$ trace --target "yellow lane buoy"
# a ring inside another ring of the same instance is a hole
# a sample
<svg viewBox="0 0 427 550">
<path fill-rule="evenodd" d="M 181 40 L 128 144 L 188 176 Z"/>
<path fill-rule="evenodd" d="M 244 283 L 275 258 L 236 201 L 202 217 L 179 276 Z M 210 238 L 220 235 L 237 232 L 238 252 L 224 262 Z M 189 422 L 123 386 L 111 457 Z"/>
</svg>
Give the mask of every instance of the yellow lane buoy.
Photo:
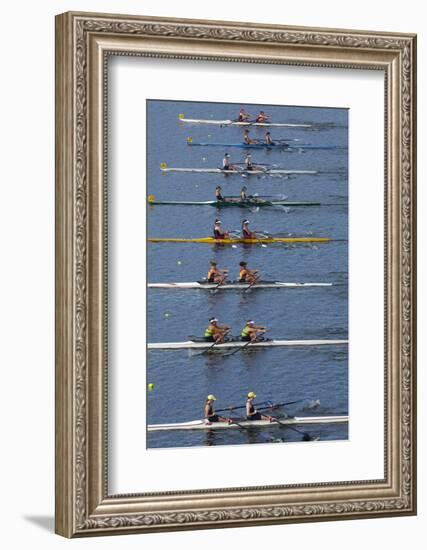
<svg viewBox="0 0 427 550">
<path fill-rule="evenodd" d="M 154 389 L 154 385 L 153 383 L 149 383 L 148 385 L 148 389 L 150 392 Z"/>
<path fill-rule="evenodd" d="M 167 164 L 166 162 L 162 162 L 161 164 L 160 162 L 160 168 L 163 169 L 167 168 Z"/>
<path fill-rule="evenodd" d="M 181 119 L 185 118 L 184 113 L 183 115 L 182 113 L 178 115 L 178 118 Z"/>
<path fill-rule="evenodd" d="M 154 202 L 155 198 L 155 196 L 150 194 L 149 196 L 148 194 L 148 202 Z"/>
</svg>

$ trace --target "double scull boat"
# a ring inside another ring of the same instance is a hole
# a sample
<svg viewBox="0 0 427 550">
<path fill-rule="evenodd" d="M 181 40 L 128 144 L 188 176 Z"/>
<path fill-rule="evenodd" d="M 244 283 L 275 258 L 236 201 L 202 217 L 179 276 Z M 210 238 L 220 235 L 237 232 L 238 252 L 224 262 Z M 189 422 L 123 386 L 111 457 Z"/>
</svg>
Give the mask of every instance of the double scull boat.
<svg viewBox="0 0 427 550">
<path fill-rule="evenodd" d="M 270 237 L 249 239 L 241 238 L 232 238 L 216 239 L 213 237 L 203 237 L 201 238 L 147 238 L 148 242 L 157 243 L 198 243 L 220 245 L 249 244 L 264 244 L 287 243 L 326 243 L 331 241 L 330 237 Z"/>
<path fill-rule="evenodd" d="M 225 170 L 221 168 L 187 168 L 167 167 L 163 162 L 159 169 L 164 172 L 198 173 L 224 174 L 227 175 L 312 175 L 317 174 L 317 171 L 307 170 L 293 170 L 277 169 L 263 168 L 260 166 L 254 165 L 254 169 L 250 170 L 244 169 L 233 169 Z"/>
<path fill-rule="evenodd" d="M 332 150 L 338 148 L 334 145 L 323 145 L 325 146 L 306 144 L 290 144 L 287 140 L 274 142 L 270 144 L 264 143 L 227 143 L 205 142 L 198 143 L 187 140 L 187 144 L 190 146 L 215 147 L 230 148 L 228 147 L 247 149 L 261 149 L 259 150 L 268 149 L 279 149 L 295 151 L 302 150 Z"/>
<path fill-rule="evenodd" d="M 229 126 L 246 127 L 250 126 L 259 127 L 278 127 L 301 128 L 311 128 L 312 124 L 269 122 L 269 121 L 264 122 L 248 121 L 241 122 L 236 120 L 228 119 L 219 120 L 211 119 L 192 119 L 179 115 L 180 122 L 192 124 L 203 124 L 225 126 Z"/>
<path fill-rule="evenodd" d="M 149 195 L 148 200 L 149 205 L 174 205 L 197 206 L 210 206 L 218 208 L 231 207 L 249 208 L 258 207 L 271 207 L 282 206 L 287 207 L 310 206 L 320 206 L 319 202 L 297 201 L 275 200 L 267 200 L 260 198 L 255 198 L 241 199 L 238 197 L 224 197 L 224 200 L 198 201 L 187 201 L 157 200 L 153 197 Z"/>
<path fill-rule="evenodd" d="M 275 288 L 279 289 L 290 288 L 327 287 L 332 287 L 333 283 L 310 283 L 267 281 L 258 281 L 255 283 L 227 282 L 223 284 L 211 283 L 204 281 L 198 282 L 184 282 L 162 283 L 149 283 L 147 287 L 158 289 L 192 289 L 215 290 L 239 290 L 258 289 Z"/>
<path fill-rule="evenodd" d="M 218 350 L 225 349 L 248 347 L 254 348 L 283 347 L 317 346 L 334 345 L 347 345 L 349 340 L 329 340 L 259 340 L 249 343 L 243 340 L 230 340 L 219 344 L 215 344 L 214 349 Z M 194 349 L 203 349 L 212 348 L 213 342 L 200 338 L 198 342 L 196 339 L 183 342 L 178 342 L 148 343 L 147 347 L 151 350 L 171 350 Z"/>
<path fill-rule="evenodd" d="M 161 431 L 196 430 L 214 430 L 238 428 L 244 427 L 247 428 L 264 428 L 281 426 L 328 424 L 348 423 L 348 415 L 340 415 L 338 416 L 319 416 L 293 417 L 277 418 L 277 421 L 263 420 L 254 420 L 250 421 L 237 418 L 228 422 L 222 421 L 209 423 L 205 420 L 196 420 L 187 422 L 163 424 L 158 424 L 148 425 L 148 432 Z"/>
</svg>

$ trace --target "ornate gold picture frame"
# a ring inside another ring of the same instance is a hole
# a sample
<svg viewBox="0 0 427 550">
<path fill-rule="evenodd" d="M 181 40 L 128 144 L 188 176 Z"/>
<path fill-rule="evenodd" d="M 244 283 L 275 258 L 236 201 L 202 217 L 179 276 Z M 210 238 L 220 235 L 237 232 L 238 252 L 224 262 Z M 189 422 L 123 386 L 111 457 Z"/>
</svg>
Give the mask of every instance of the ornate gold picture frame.
<svg viewBox="0 0 427 550">
<path fill-rule="evenodd" d="M 288 27 L 229 22 L 186 20 L 69 12 L 56 17 L 56 533 L 67 537 L 245 526 L 297 522 L 408 515 L 416 514 L 416 186 L 416 36 L 408 34 Z M 108 493 L 107 308 L 106 184 L 107 170 L 107 61 L 110 56 L 132 56 L 279 65 L 377 70 L 385 74 L 384 120 L 386 137 L 384 147 L 385 179 L 385 366 L 384 478 L 343 482 L 118 495 Z"/>
</svg>

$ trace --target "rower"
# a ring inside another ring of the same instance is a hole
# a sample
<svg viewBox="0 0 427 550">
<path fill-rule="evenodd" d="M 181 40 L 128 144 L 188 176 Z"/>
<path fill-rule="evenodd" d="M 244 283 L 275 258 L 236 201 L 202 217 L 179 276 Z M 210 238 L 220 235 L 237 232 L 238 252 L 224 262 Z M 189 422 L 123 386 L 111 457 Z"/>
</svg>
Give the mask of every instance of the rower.
<svg viewBox="0 0 427 550">
<path fill-rule="evenodd" d="M 269 116 L 263 111 L 259 111 L 261 112 L 257 115 L 256 120 L 257 123 L 265 123 L 269 118 Z"/>
<path fill-rule="evenodd" d="M 210 283 L 214 283 L 223 284 L 228 274 L 228 271 L 224 269 L 221 269 L 217 267 L 217 263 L 215 261 L 211 261 L 210 264 L 210 268 L 208 272 L 207 278 L 207 282 Z"/>
<path fill-rule="evenodd" d="M 241 333 L 241 337 L 242 341 L 249 341 L 253 342 L 258 339 L 258 335 L 266 333 L 266 327 L 260 326 L 255 325 L 253 320 L 248 320 L 243 328 Z"/>
<path fill-rule="evenodd" d="M 226 334 L 230 331 L 231 327 L 224 325 L 222 326 L 218 325 L 218 319 L 214 318 L 209 319 L 209 324 L 204 333 L 204 337 L 206 341 L 211 342 L 219 343 L 223 342 Z"/>
<path fill-rule="evenodd" d="M 255 170 L 252 162 L 252 155 L 249 153 L 246 154 L 244 165 L 245 163 L 245 169 L 249 171 Z"/>
<path fill-rule="evenodd" d="M 213 395 L 211 394 L 207 396 L 204 408 L 204 416 L 205 420 L 207 423 L 216 422 L 220 421 L 220 420 L 219 416 L 215 413 L 213 406 L 213 404 L 216 399 L 217 398 Z"/>
<path fill-rule="evenodd" d="M 222 222 L 220 220 L 216 219 L 214 223 L 213 235 L 215 239 L 219 240 L 224 239 L 228 237 L 228 233 L 224 231 L 221 227 Z"/>
<path fill-rule="evenodd" d="M 272 145 L 274 143 L 271 136 L 271 134 L 268 130 L 265 135 L 265 143 L 268 145 Z"/>
<path fill-rule="evenodd" d="M 246 185 L 241 188 L 240 194 L 240 198 L 242 201 L 246 201 L 248 198 L 246 193 L 247 189 Z"/>
<path fill-rule="evenodd" d="M 240 268 L 239 273 L 239 282 L 242 283 L 249 283 L 253 284 L 259 278 L 257 277 L 258 271 L 256 270 L 251 270 L 247 268 L 247 262 L 243 261 L 242 260 L 239 264 Z"/>
<path fill-rule="evenodd" d="M 272 419 L 268 416 L 263 415 L 259 412 L 258 412 L 253 403 L 253 401 L 256 397 L 256 394 L 254 392 L 250 392 L 247 394 L 246 409 L 246 419 L 250 421 L 266 419 L 264 420 L 270 420 Z"/>
<path fill-rule="evenodd" d="M 248 145 L 256 143 L 255 142 L 255 141 L 250 139 L 249 134 L 249 130 L 245 128 L 243 136 L 243 140 L 244 144 Z"/>
<path fill-rule="evenodd" d="M 224 198 L 222 194 L 222 190 L 221 186 L 217 186 L 215 190 L 215 196 L 217 201 L 224 201 Z"/>
<path fill-rule="evenodd" d="M 217 398 L 211 394 L 207 396 L 204 407 L 204 413 L 205 423 L 208 424 L 215 422 L 225 422 L 232 423 L 231 419 L 225 418 L 217 414 L 214 409 L 213 405 Z"/>
<path fill-rule="evenodd" d="M 250 115 L 250 114 L 246 112 L 244 108 L 241 108 L 239 112 L 238 122 L 245 122 L 249 119 Z"/>
<path fill-rule="evenodd" d="M 231 164 L 230 159 L 230 155 L 227 153 L 225 153 L 223 160 L 223 169 L 224 171 L 228 171 L 235 170 L 235 167 Z"/>
<path fill-rule="evenodd" d="M 249 220 L 245 219 L 247 220 L 243 220 L 242 225 L 242 238 L 245 239 L 256 239 L 258 238 L 255 232 L 252 232 L 249 228 Z"/>
</svg>

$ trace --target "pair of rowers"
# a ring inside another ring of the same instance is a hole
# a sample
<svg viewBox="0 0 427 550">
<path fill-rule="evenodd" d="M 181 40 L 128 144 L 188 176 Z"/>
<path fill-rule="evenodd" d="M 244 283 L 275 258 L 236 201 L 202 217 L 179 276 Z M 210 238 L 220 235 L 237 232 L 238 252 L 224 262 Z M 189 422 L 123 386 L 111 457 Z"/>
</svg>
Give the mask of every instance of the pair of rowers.
<svg viewBox="0 0 427 550">
<path fill-rule="evenodd" d="M 221 186 L 217 186 L 215 190 L 215 197 L 217 201 L 224 201 L 224 202 L 228 199 L 222 195 L 222 190 Z M 241 201 L 247 201 L 248 199 L 247 190 L 247 186 L 243 186 L 240 191 L 239 196 Z"/>
<path fill-rule="evenodd" d="M 215 219 L 213 231 L 213 235 L 214 239 L 218 240 L 227 239 L 229 238 L 229 232 L 224 231 L 222 228 L 222 223 L 220 219 Z M 249 229 L 249 220 L 245 219 L 242 223 L 242 239 L 258 239 L 257 234 Z"/>
<path fill-rule="evenodd" d="M 223 342 L 226 336 L 231 331 L 231 326 L 225 325 L 218 325 L 218 318 L 211 318 L 204 334 L 205 341 L 210 342 L 214 342 L 218 344 Z M 267 330 L 265 326 L 256 326 L 253 320 L 247 320 L 241 332 L 240 339 L 247 342 L 253 342 L 257 340 L 260 335 L 265 333 Z"/>
<path fill-rule="evenodd" d="M 228 418 L 222 417 L 217 414 L 214 409 L 214 402 L 216 401 L 216 397 L 212 394 L 207 396 L 204 408 L 204 418 L 207 423 L 216 422 L 228 422 L 232 424 L 233 420 Z M 253 402 L 256 397 L 255 393 L 251 391 L 247 394 L 247 398 L 245 407 L 246 411 L 246 420 L 250 421 L 261 420 L 268 420 L 272 421 L 272 417 L 265 415 L 261 414 L 256 408 Z M 230 407 L 230 412 L 232 409 Z"/>
<path fill-rule="evenodd" d="M 264 139 L 264 142 L 260 142 L 259 140 L 252 140 L 249 135 L 249 130 L 245 128 L 243 136 L 243 143 L 247 145 L 265 143 L 263 144 L 269 145 L 273 145 L 274 143 L 270 131 L 266 132 Z"/>
<path fill-rule="evenodd" d="M 251 153 L 246 153 L 244 161 L 244 170 L 249 171 L 259 170 L 262 167 L 254 164 L 253 165 L 252 157 Z M 222 169 L 225 171 L 237 171 L 237 167 L 231 163 L 231 158 L 229 153 L 225 153 L 222 164 Z"/>
<path fill-rule="evenodd" d="M 252 115 L 246 112 L 245 108 L 241 108 L 239 112 L 238 121 L 241 122 L 245 122 L 249 121 L 249 120 Z M 265 123 L 270 117 L 265 112 L 261 110 L 255 118 L 255 122 L 260 123 Z"/>
<path fill-rule="evenodd" d="M 216 283 L 220 285 L 224 284 L 227 278 L 229 273 L 227 269 L 219 268 L 215 261 L 211 261 L 209 270 L 207 276 L 207 282 L 212 283 Z M 259 275 L 257 270 L 252 270 L 247 267 L 247 262 L 241 261 L 239 264 L 239 276 L 238 283 L 248 283 L 253 284 L 259 279 Z"/>
</svg>

